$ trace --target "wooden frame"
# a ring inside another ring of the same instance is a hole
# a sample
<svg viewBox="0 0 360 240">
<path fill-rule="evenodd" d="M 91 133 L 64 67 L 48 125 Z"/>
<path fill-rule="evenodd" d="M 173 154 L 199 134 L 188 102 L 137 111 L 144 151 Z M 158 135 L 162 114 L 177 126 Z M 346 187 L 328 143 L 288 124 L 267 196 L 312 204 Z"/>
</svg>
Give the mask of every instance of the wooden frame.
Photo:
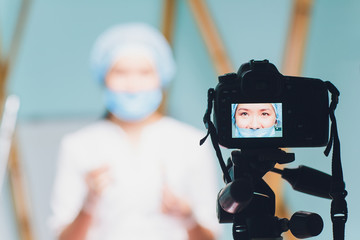
<svg viewBox="0 0 360 240">
<path fill-rule="evenodd" d="M 293 9 L 292 18 L 289 27 L 286 45 L 283 58 L 282 71 L 283 75 L 300 75 L 302 71 L 303 64 L 310 23 L 313 4 L 313 0 L 293 0 Z"/>
<path fill-rule="evenodd" d="M 229 58 L 226 53 L 226 50 L 224 46 L 220 36 L 214 23 L 204 0 L 188 0 L 191 9 L 201 33 L 204 41 L 206 45 L 215 67 L 217 73 L 220 75 L 234 71 L 234 69 Z"/>
<path fill-rule="evenodd" d="M 176 17 L 176 10 L 177 0 L 164 0 L 163 16 L 162 23 L 162 32 L 163 34 L 170 44 L 172 44 L 173 40 L 173 33 L 174 25 Z"/>
<path fill-rule="evenodd" d="M 32 232 L 30 213 L 28 205 L 26 187 L 24 179 L 24 175 L 21 166 L 21 162 L 19 158 L 16 141 L 13 141 L 10 153 L 8 167 L 14 209 L 20 237 L 23 240 L 34 240 L 33 230 Z M 12 37 L 9 51 L 5 57 L 4 51 L 0 51 L 0 107 L 1 113 L 3 112 L 6 95 L 7 79 L 16 57 L 19 47 L 29 10 L 30 6 L 30 0 L 22 0 L 13 36 Z"/>
</svg>

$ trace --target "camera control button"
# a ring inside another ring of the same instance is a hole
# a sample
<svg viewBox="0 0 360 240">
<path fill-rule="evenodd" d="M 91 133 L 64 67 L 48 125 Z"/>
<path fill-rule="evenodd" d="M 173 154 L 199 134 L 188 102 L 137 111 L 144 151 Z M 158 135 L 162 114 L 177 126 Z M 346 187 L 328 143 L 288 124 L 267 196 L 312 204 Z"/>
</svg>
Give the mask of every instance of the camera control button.
<svg viewBox="0 0 360 240">
<path fill-rule="evenodd" d="M 237 76 L 237 74 L 235 73 L 227 73 L 227 74 L 220 76 L 219 75 L 219 79 L 218 77 L 220 83 L 228 83 L 228 82 L 236 80 Z"/>
</svg>

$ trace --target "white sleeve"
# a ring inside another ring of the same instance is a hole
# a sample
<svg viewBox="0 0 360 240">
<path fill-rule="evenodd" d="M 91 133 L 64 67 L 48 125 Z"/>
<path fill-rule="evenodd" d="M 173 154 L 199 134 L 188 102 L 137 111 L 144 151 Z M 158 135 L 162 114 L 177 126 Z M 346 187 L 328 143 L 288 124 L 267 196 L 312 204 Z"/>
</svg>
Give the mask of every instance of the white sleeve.
<svg viewBox="0 0 360 240">
<path fill-rule="evenodd" d="M 50 205 L 52 213 L 49 222 L 51 230 L 58 236 L 64 228 L 74 220 L 78 214 L 82 206 L 87 190 L 84 179 L 84 174 L 79 166 L 79 161 L 77 161 L 83 157 L 74 143 L 65 138 L 62 142 L 59 155 L 57 171 L 55 179 L 54 187 Z"/>
<path fill-rule="evenodd" d="M 191 171 L 191 196 L 193 203 L 193 210 L 197 219 L 201 225 L 212 231 L 216 236 L 220 236 L 221 227 L 219 223 L 217 218 L 216 211 L 217 195 L 219 190 L 219 184 L 221 177 L 220 173 L 216 169 L 217 165 L 214 157 L 213 150 L 210 145 L 207 143 L 202 146 L 197 146 L 194 153 L 193 162 L 194 166 Z"/>
</svg>

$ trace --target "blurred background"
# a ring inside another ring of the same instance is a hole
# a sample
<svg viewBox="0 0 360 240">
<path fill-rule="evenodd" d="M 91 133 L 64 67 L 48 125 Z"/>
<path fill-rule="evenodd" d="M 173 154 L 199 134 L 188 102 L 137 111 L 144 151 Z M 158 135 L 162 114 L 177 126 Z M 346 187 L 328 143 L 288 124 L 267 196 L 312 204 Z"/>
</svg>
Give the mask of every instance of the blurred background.
<svg viewBox="0 0 360 240">
<path fill-rule="evenodd" d="M 284 74 L 318 78 L 331 82 L 337 86 L 341 93 L 339 106 L 336 112 L 341 145 L 344 176 L 349 194 L 347 198 L 349 214 L 346 230 L 347 239 L 357 239 L 357 228 L 360 223 L 360 189 L 357 185 L 360 166 L 358 159 L 360 154 L 359 141 L 360 98 L 358 92 L 360 88 L 360 2 L 356 0 L 341 1 L 331 0 L 233 0 L 220 1 L 214 0 L 171 0 L 86 0 L 0 0 L 0 31 L 1 83 L 2 105 L 5 96 L 15 94 L 20 98 L 21 104 L 9 167 L 0 195 L 0 239 L 12 240 L 25 239 L 53 240 L 47 224 L 50 211 L 49 204 L 56 166 L 59 143 L 63 135 L 101 117 L 104 112 L 101 89 L 93 79 L 89 65 L 89 54 L 96 37 L 105 29 L 117 23 L 132 21 L 146 22 L 168 32 L 178 66 L 177 76 L 171 87 L 167 102 L 169 115 L 204 130 L 202 119 L 206 106 L 207 90 L 217 84 L 217 75 L 236 70 L 240 65 L 252 59 L 268 59 Z M 324 231 L 315 239 L 332 239 L 332 227 L 330 217 L 330 200 L 317 198 L 293 191 L 288 184 L 284 183 L 282 194 L 290 213 L 300 210 L 316 212 L 324 218 Z M 324 148 L 291 149 L 295 154 L 295 161 L 290 166 L 306 165 L 331 174 L 331 158 L 326 158 L 323 153 Z M 226 225 L 221 239 L 232 240 L 231 225 Z M 221 178 L 219 169 L 219 183 Z"/>
</svg>

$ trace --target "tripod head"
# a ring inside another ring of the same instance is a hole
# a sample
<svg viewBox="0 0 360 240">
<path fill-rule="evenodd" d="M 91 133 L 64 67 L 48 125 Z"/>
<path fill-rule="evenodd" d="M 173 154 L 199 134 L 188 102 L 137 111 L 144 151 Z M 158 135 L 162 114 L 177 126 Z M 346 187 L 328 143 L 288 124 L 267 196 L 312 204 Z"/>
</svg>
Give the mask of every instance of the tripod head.
<svg viewBox="0 0 360 240">
<path fill-rule="evenodd" d="M 294 236 L 301 238 L 305 238 L 319 235 L 323 227 L 323 222 L 321 218 L 318 214 L 306 212 L 298 212 L 294 214 L 290 220 L 284 218 L 280 219 L 275 216 L 275 194 L 265 181 L 262 178 L 267 172 L 273 169 L 276 163 L 284 164 L 294 161 L 294 154 L 285 152 L 279 149 L 253 149 L 251 150 L 233 151 L 231 157 L 228 161 L 227 168 L 232 181 L 227 184 L 220 192 L 218 196 L 218 205 L 217 209 L 218 217 L 220 223 L 233 223 L 233 236 L 235 240 L 265 239 L 274 240 L 282 239 L 281 234 L 290 229 Z"/>
</svg>

